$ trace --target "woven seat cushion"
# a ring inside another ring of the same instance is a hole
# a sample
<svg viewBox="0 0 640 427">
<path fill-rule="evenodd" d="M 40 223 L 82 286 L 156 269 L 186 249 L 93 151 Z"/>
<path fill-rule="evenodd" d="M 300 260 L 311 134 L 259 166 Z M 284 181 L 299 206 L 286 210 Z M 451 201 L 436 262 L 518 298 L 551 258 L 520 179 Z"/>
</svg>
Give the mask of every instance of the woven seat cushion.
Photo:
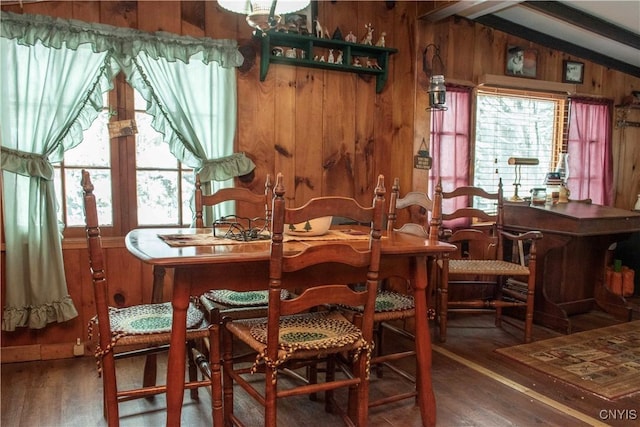
<svg viewBox="0 0 640 427">
<path fill-rule="evenodd" d="M 449 274 L 475 274 L 498 275 L 514 275 L 527 276 L 529 275 L 529 271 L 528 267 L 518 264 L 504 261 L 492 260 L 449 260 Z M 440 260 L 438 265 L 442 265 Z"/>
<path fill-rule="evenodd" d="M 323 311 L 283 317 L 280 322 L 280 349 L 278 359 L 285 360 L 293 356 L 307 357 L 311 354 L 321 354 L 333 352 L 337 349 L 343 351 L 366 346 L 360 330 L 337 311 Z M 267 335 L 267 318 L 243 320 L 230 322 L 226 326 L 232 333 L 240 338 L 256 351 L 261 354 L 266 347 Z"/>
<path fill-rule="evenodd" d="M 171 303 L 165 303 L 139 305 L 123 308 L 116 308 L 110 307 L 110 321 L 113 334 L 125 334 L 134 335 L 163 333 L 171 331 L 172 319 L 173 313 Z M 187 311 L 187 328 L 191 329 L 199 327 L 203 322 L 203 312 L 194 306 L 191 302 Z"/>
<path fill-rule="evenodd" d="M 222 289 L 220 290 L 211 290 L 205 293 L 205 297 L 213 301 L 227 306 L 238 307 L 244 307 L 263 306 L 268 304 L 268 291 L 248 291 L 240 292 Z M 283 289 L 281 292 L 281 299 L 289 299 L 289 292 Z"/>
<path fill-rule="evenodd" d="M 376 295 L 375 312 L 377 313 L 399 311 L 409 310 L 415 308 L 414 300 L 412 296 L 407 295 L 396 292 L 386 291 L 381 291 Z M 342 306 L 347 309 L 360 312 L 364 311 L 362 306 Z"/>
</svg>

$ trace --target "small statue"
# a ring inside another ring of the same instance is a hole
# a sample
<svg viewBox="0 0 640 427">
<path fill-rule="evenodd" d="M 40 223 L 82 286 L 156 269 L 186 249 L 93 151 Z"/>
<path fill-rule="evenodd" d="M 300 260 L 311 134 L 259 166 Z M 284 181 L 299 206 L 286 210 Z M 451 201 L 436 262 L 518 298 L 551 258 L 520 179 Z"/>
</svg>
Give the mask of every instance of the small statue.
<svg viewBox="0 0 640 427">
<path fill-rule="evenodd" d="M 315 36 L 318 38 L 323 38 L 324 34 L 323 33 L 323 29 L 319 21 L 318 20 L 314 20 L 315 24 Z"/>
<path fill-rule="evenodd" d="M 329 53 L 327 61 L 329 63 L 335 63 L 334 55 L 333 53 L 333 49 L 329 49 Z"/>
<path fill-rule="evenodd" d="M 356 67 L 360 67 L 362 66 L 359 58 L 358 57 L 354 57 L 353 62 L 353 64 L 352 65 Z"/>
<path fill-rule="evenodd" d="M 381 33 L 380 37 L 376 43 L 376 46 L 381 47 L 385 47 L 385 40 L 386 32 L 381 32 Z"/>
<path fill-rule="evenodd" d="M 382 69 L 379 65 L 377 61 L 377 59 L 367 57 L 366 62 L 366 68 L 372 68 L 381 70 Z"/>
<path fill-rule="evenodd" d="M 373 36 L 373 32 L 374 30 L 371 23 L 369 23 L 364 26 L 367 30 L 367 32 L 361 43 L 365 45 L 372 45 Z"/>
<path fill-rule="evenodd" d="M 348 42 L 353 43 L 357 43 L 357 39 L 355 35 L 354 35 L 352 31 L 350 31 L 348 35 L 345 37 L 345 41 Z"/>
<path fill-rule="evenodd" d="M 343 53 L 342 51 L 338 51 L 338 55 L 335 63 L 338 64 L 343 64 Z"/>
</svg>

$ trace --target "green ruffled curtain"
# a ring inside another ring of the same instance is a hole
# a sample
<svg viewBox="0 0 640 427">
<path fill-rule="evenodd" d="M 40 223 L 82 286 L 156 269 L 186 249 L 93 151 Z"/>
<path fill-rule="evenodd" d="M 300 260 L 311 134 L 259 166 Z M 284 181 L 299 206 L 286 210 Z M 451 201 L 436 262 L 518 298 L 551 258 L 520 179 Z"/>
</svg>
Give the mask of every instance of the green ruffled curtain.
<svg viewBox="0 0 640 427">
<path fill-rule="evenodd" d="M 235 71 L 231 68 L 241 65 L 243 60 L 235 41 L 177 36 L 164 33 L 150 34 L 131 29 L 42 16 L 2 12 L 0 16 L 0 65 L 4 73 L 0 83 L 0 142 L 3 185 L 7 289 L 2 324 L 2 330 L 12 331 L 17 327 L 43 328 L 50 322 L 61 322 L 77 317 L 77 312 L 68 293 L 64 274 L 60 234 L 57 222 L 52 163 L 62 161 L 64 152 L 82 142 L 82 133 L 96 117 L 102 105 L 102 93 L 110 89 L 115 74 L 122 69 L 143 93 L 162 92 L 159 88 L 149 87 L 153 79 L 137 79 L 144 63 L 157 63 L 163 66 L 148 65 L 144 70 L 151 71 L 169 64 L 215 65 L 208 68 L 225 69 L 234 76 L 219 83 L 233 85 L 228 102 L 232 107 L 229 113 L 235 116 Z M 226 153 L 222 158 L 210 157 L 221 154 L 210 148 L 219 142 L 232 147 L 233 133 L 226 130 L 224 140 L 210 138 L 220 130 L 236 123 L 225 116 L 219 127 L 201 137 L 203 117 L 198 125 L 182 126 L 188 122 L 182 115 L 194 113 L 193 107 L 179 109 L 166 97 L 148 98 L 159 129 L 163 129 L 174 153 L 212 178 L 222 180 L 247 173 L 255 167 L 243 154 Z M 212 90 L 208 98 L 200 85 L 199 96 L 218 106 L 220 93 Z M 183 68 L 184 78 L 192 71 Z M 178 88 L 188 86 L 186 79 Z M 210 146 L 201 142 L 206 139 Z"/>
<path fill-rule="evenodd" d="M 171 152 L 180 160 L 199 174 L 207 192 L 234 185 L 231 177 L 245 175 L 255 168 L 253 162 L 241 153 L 233 153 L 233 142 L 236 125 L 237 98 L 236 93 L 236 77 L 235 70 L 229 68 L 213 67 L 205 63 L 200 53 L 193 55 L 188 63 L 176 61 L 171 62 L 163 58 L 155 59 L 141 51 L 132 61 L 132 67 L 126 71 L 130 85 L 138 90 L 147 101 L 147 111 L 153 116 L 152 127 L 164 135 L 164 140 L 169 144 Z M 217 205 L 213 213 L 214 218 L 227 214 L 228 206 Z M 215 94 L 210 97 L 202 96 L 203 93 Z"/>
</svg>

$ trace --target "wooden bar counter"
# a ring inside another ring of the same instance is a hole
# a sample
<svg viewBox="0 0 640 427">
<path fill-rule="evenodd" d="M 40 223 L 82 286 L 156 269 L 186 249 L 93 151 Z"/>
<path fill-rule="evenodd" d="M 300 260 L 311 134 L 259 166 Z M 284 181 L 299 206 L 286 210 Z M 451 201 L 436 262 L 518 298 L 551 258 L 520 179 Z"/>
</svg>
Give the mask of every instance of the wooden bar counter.
<svg viewBox="0 0 640 427">
<path fill-rule="evenodd" d="M 544 238 L 538 243 L 537 250 L 538 269 L 536 286 L 534 322 L 567 333 L 572 333 L 570 315 L 588 312 L 595 308 L 600 308 L 622 321 L 629 321 L 631 317 L 631 309 L 623 298 L 610 292 L 605 286 L 606 253 L 612 243 L 627 239 L 633 231 L 640 231 L 640 213 L 606 206 L 577 202 L 540 206 L 531 206 L 527 203 L 505 202 L 504 211 L 505 230 L 510 231 L 538 230 L 543 232 Z"/>
</svg>

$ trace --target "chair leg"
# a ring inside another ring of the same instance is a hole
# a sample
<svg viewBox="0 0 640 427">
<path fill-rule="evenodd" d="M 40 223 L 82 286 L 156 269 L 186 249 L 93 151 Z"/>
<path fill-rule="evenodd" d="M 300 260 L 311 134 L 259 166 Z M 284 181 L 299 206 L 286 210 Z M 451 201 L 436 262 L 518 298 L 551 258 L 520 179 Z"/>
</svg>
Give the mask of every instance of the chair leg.
<svg viewBox="0 0 640 427">
<path fill-rule="evenodd" d="M 222 371 L 223 385 L 223 401 L 224 425 L 231 425 L 232 421 L 234 403 L 233 388 L 233 380 L 231 374 L 234 367 L 233 364 L 233 337 L 225 328 L 224 324 L 221 324 L 220 329 L 222 340 L 222 355 L 223 367 Z M 212 348 L 217 345 L 221 345 L 219 341 L 212 341 L 210 345 Z"/>
<path fill-rule="evenodd" d="M 502 291 L 504 284 L 505 286 L 506 278 L 507 277 L 501 276 L 496 278 L 496 301 L 502 301 Z M 495 327 L 502 327 L 502 315 L 503 311 L 502 307 L 498 304 L 495 308 Z"/>
<path fill-rule="evenodd" d="M 194 360 L 192 349 L 195 349 L 195 344 L 192 340 L 187 343 L 187 347 L 186 351 L 187 353 L 188 369 L 188 377 L 190 382 L 197 381 L 198 377 L 198 368 Z M 192 400 L 198 400 L 198 388 L 194 388 L 190 390 L 190 396 Z"/>
<path fill-rule="evenodd" d="M 219 322 L 211 324 L 209 328 L 209 339 L 210 343 L 209 362 L 211 370 L 211 385 L 212 411 L 213 427 L 220 427 L 224 426 L 223 398 L 222 385 L 221 361 L 220 340 L 220 326 Z"/>
<path fill-rule="evenodd" d="M 440 274 L 441 280 L 439 292 L 440 292 L 439 297 L 440 304 L 438 312 L 439 316 L 439 322 L 440 342 L 446 342 L 447 323 L 448 305 L 448 279 L 449 281 L 448 272 L 448 260 L 444 259 L 445 264 Z"/>
<path fill-rule="evenodd" d="M 115 358 L 113 352 L 109 351 L 101 360 L 103 383 L 103 399 L 106 419 L 108 427 L 119 427 L 119 411 L 117 395 L 117 386 L 115 364 Z"/>
<path fill-rule="evenodd" d="M 277 423 L 277 402 L 276 398 L 277 386 L 277 370 L 269 366 L 265 366 L 265 409 L 264 407 L 265 415 L 265 426 L 270 427 L 276 427 Z"/>
<path fill-rule="evenodd" d="M 157 371 L 157 354 L 150 354 L 146 356 L 143 374 L 143 387 L 148 387 L 156 385 Z M 147 400 L 151 400 L 155 397 L 153 395 L 145 397 Z"/>
</svg>

